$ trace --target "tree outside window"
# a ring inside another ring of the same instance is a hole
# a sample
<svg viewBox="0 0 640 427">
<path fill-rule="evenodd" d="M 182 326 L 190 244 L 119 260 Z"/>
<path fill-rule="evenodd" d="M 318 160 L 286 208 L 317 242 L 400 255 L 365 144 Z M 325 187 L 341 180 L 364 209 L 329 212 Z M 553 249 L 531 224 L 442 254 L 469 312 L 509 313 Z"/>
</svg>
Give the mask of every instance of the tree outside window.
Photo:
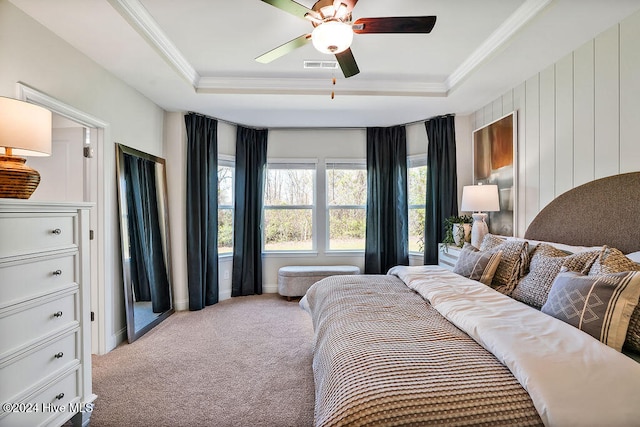
<svg viewBox="0 0 640 427">
<path fill-rule="evenodd" d="M 224 161 L 220 160 L 218 169 L 218 252 L 220 255 L 233 253 L 233 235 L 234 183 L 234 169 L 232 161 Z"/>
<path fill-rule="evenodd" d="M 426 197 L 426 187 L 427 173 L 426 158 L 422 157 L 409 158 L 408 177 L 408 206 L 409 210 L 408 215 L 409 223 L 408 230 L 409 234 L 408 239 L 409 247 L 409 251 L 415 253 L 423 253 L 424 249 L 424 235 L 425 219 Z"/>
<path fill-rule="evenodd" d="M 328 251 L 351 250 L 363 251 L 365 247 L 366 217 L 367 179 L 366 167 L 364 163 L 348 162 L 326 162 L 327 199 L 328 243 Z"/>
<path fill-rule="evenodd" d="M 298 163 L 268 163 L 264 197 L 264 216 L 263 227 L 265 251 L 310 251 L 315 249 L 313 220 L 314 219 L 316 163 L 304 162 Z"/>
</svg>

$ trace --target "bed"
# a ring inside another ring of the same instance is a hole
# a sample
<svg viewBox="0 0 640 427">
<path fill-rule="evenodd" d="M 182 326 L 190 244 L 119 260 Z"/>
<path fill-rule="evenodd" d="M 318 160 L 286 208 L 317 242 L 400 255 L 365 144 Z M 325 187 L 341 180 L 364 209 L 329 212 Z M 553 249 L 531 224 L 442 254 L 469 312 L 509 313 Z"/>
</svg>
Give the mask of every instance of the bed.
<svg viewBox="0 0 640 427">
<path fill-rule="evenodd" d="M 540 212 L 522 239 L 487 235 L 481 248 L 465 247 L 454 272 L 436 266 L 394 267 L 385 275 L 333 276 L 315 283 L 299 303 L 311 315 L 315 333 L 313 367 L 316 393 L 315 426 L 401 425 L 486 426 L 640 426 L 640 310 L 637 303 L 640 293 L 640 259 L 640 227 L 636 226 L 637 208 L 640 204 L 640 172 L 599 179 L 574 189 L 558 197 Z M 578 315 L 567 308 L 580 306 L 580 298 L 583 304 Z M 612 226 L 613 214 L 620 225 Z"/>
</svg>

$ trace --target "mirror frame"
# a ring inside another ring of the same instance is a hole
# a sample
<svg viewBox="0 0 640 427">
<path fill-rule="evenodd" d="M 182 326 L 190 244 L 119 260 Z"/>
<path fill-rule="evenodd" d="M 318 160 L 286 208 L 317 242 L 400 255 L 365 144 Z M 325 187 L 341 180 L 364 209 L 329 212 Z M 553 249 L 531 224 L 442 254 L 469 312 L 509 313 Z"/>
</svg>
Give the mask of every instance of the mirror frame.
<svg viewBox="0 0 640 427">
<path fill-rule="evenodd" d="M 170 250 L 170 240 L 167 193 L 166 166 L 164 159 L 121 144 L 116 143 L 116 171 L 119 207 L 119 218 L 124 292 L 128 342 L 132 343 L 175 312 L 173 298 L 173 285 Z M 124 172 L 124 155 L 134 156 L 152 161 L 162 166 L 162 171 L 157 182 L 162 186 L 158 194 L 162 196 L 158 207 L 161 220 L 161 225 L 164 229 L 163 236 L 163 249 L 169 285 L 171 308 L 161 313 L 152 321 L 137 330 L 135 326 L 134 301 L 130 263 L 129 231 L 126 219 L 128 210 L 127 199 L 127 187 Z"/>
</svg>

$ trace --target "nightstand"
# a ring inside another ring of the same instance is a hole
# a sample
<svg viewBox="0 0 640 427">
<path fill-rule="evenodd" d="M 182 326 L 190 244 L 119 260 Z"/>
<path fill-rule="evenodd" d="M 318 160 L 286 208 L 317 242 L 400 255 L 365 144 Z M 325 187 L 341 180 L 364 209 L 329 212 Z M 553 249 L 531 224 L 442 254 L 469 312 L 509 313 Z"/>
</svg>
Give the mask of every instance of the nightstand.
<svg viewBox="0 0 640 427">
<path fill-rule="evenodd" d="M 438 265 L 452 271 L 459 257 L 461 250 L 459 247 L 451 245 L 439 244 Z"/>
</svg>

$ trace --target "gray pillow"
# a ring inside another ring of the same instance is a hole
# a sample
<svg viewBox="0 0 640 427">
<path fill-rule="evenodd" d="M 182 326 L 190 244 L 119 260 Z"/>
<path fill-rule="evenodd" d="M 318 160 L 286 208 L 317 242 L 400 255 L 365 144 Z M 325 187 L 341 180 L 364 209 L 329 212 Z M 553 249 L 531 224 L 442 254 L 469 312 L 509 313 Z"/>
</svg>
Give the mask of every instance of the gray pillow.
<svg viewBox="0 0 640 427">
<path fill-rule="evenodd" d="M 492 234 L 487 234 L 484 238 L 480 248 L 481 251 L 486 251 L 493 252 L 502 251 L 501 259 L 492 281 L 491 286 L 500 292 L 509 295 L 517 284 L 522 269 L 523 263 L 527 258 L 528 249 L 528 242 L 520 240 L 508 240 Z"/>
<path fill-rule="evenodd" d="M 556 278 L 551 288 L 547 302 L 543 305 L 541 311 L 576 327 L 618 351 L 622 349 L 626 337 L 631 315 L 638 304 L 638 300 L 640 296 L 640 272 L 626 272 L 607 274 L 596 276 L 587 276 L 580 273 L 563 270 Z"/>
<path fill-rule="evenodd" d="M 479 281 L 487 285 L 490 285 L 501 258 L 502 251 L 481 252 L 471 245 L 465 244 L 454 267 L 453 272 L 468 278 Z"/>
<path fill-rule="evenodd" d="M 570 255 L 565 252 L 546 244 L 539 244 L 534 253 L 531 259 L 529 273 L 520 280 L 511 295 L 515 299 L 538 309 L 540 309 L 545 303 L 554 280 L 564 265 L 568 270 L 582 272 L 590 267 L 593 261 L 599 254 L 599 250 L 593 251 L 581 252 L 576 254 Z"/>
<path fill-rule="evenodd" d="M 605 246 L 589 271 L 589 275 L 595 275 L 628 271 L 640 271 L 640 265 L 635 262 L 616 248 Z M 629 324 L 625 346 L 630 350 L 640 353 L 640 303 L 635 309 L 633 313 Z"/>
</svg>

